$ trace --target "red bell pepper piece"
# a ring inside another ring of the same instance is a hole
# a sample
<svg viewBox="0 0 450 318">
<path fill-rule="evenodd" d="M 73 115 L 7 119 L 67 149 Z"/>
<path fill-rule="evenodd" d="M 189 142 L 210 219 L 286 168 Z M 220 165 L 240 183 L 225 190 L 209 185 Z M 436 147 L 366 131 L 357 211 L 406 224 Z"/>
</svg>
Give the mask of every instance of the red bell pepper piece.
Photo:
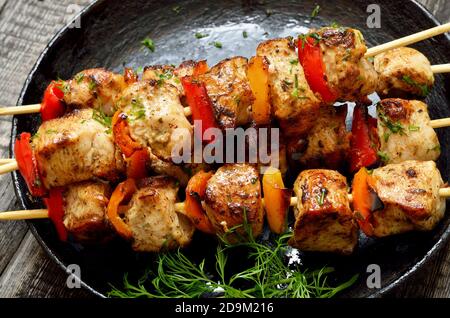
<svg viewBox="0 0 450 318">
<path fill-rule="evenodd" d="M 57 231 L 59 239 L 62 241 L 66 241 L 68 236 L 68 232 L 63 222 L 64 216 L 64 205 L 63 194 L 64 188 L 60 187 L 50 189 L 49 198 L 44 198 L 44 202 L 47 206 L 48 212 L 49 217 L 53 223 Z"/>
<path fill-rule="evenodd" d="M 60 117 L 65 114 L 65 107 L 63 101 L 62 101 L 64 97 L 64 93 L 59 83 L 52 81 L 48 86 L 44 93 L 43 102 L 42 100 L 40 111 L 42 120 L 45 121 Z"/>
<path fill-rule="evenodd" d="M 351 141 L 350 160 L 350 168 L 351 172 L 355 172 L 364 167 L 368 167 L 374 164 L 378 161 L 377 150 L 379 143 L 376 133 L 376 120 L 375 122 L 369 118 L 366 107 L 358 104 L 354 109 L 353 116 Z"/>
<path fill-rule="evenodd" d="M 187 102 L 191 110 L 193 120 L 200 120 L 202 124 L 201 136 L 197 136 L 200 140 L 208 142 L 213 140 L 208 140 L 203 137 L 206 130 L 210 128 L 217 128 L 216 120 L 214 114 L 211 101 L 207 93 L 206 89 L 205 84 L 189 76 L 185 76 L 181 80 L 186 96 Z"/>
<path fill-rule="evenodd" d="M 24 132 L 20 136 L 15 142 L 14 151 L 19 170 L 25 181 L 31 194 L 39 197 L 45 195 L 47 191 L 43 185 L 40 177 L 36 159 L 32 150 L 30 142 L 31 137 L 30 133 Z"/>
<path fill-rule="evenodd" d="M 308 83 L 313 92 L 319 93 L 323 101 L 327 103 L 334 103 L 338 97 L 336 93 L 331 90 L 325 78 L 325 67 L 323 62 L 321 49 L 319 43 L 314 39 L 310 37 L 306 37 L 305 39 L 300 38 L 298 41 L 298 52 L 299 60 L 304 70 L 305 76 Z"/>
</svg>

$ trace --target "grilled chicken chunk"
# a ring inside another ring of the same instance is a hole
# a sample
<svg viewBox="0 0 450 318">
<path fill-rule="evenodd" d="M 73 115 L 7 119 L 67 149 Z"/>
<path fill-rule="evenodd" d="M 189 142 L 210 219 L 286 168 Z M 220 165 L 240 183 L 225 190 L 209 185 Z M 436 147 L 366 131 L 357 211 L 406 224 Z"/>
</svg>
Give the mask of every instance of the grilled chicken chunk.
<svg viewBox="0 0 450 318">
<path fill-rule="evenodd" d="M 107 127 L 103 126 L 98 118 L 94 118 L 92 109 L 75 110 L 60 118 L 43 122 L 32 141 L 32 146 L 44 186 L 50 188 L 98 178 L 116 182 L 124 170 L 123 161 L 120 152 L 113 142 L 112 136 Z"/>
<path fill-rule="evenodd" d="M 372 223 L 375 237 L 380 237 L 407 232 L 407 231 L 416 230 L 424 231 L 433 229 L 444 216 L 446 204 L 445 198 L 439 198 L 439 190 L 443 185 L 443 181 L 434 161 L 417 161 L 411 160 L 396 164 L 392 164 L 373 170 L 370 186 L 382 202 L 385 207 L 372 213 Z"/>
<path fill-rule="evenodd" d="M 266 41 L 260 44 L 257 49 L 257 55 L 266 57 L 269 63 L 269 82 L 272 105 L 275 117 L 279 122 L 283 132 L 288 137 L 297 137 L 306 134 L 313 126 L 318 116 L 320 102 L 311 90 L 307 82 L 302 68 L 298 60 L 297 54 L 295 50 L 295 45 L 291 39 L 282 38 Z"/>
<path fill-rule="evenodd" d="M 351 211 L 348 196 L 347 183 L 345 177 L 333 170 L 318 169 L 302 171 L 294 183 L 294 192 L 298 199 L 297 204 L 294 208 L 295 217 L 294 236 L 290 239 L 289 244 L 304 251 L 332 252 L 342 254 L 351 254 L 357 243 L 357 238 L 358 228 Z"/>
<path fill-rule="evenodd" d="M 426 104 L 420 101 L 414 100 L 409 101 L 400 99 L 384 99 L 378 105 L 377 110 L 378 116 L 377 127 L 380 143 L 380 149 L 384 163 L 398 163 L 407 160 L 437 160 L 440 154 L 440 147 L 438 138 L 434 130 L 431 126 Z"/>
<path fill-rule="evenodd" d="M 127 85 L 124 76 L 107 71 L 102 68 L 85 70 L 75 75 L 73 79 L 63 82 L 64 101 L 70 109 L 92 108 L 100 111 L 110 116 L 114 115 L 115 104 L 120 97 L 121 92 Z"/>
<path fill-rule="evenodd" d="M 210 69 L 207 73 L 203 74 L 198 77 L 200 81 L 204 82 L 209 96 L 211 100 L 215 116 L 218 123 L 221 128 L 232 128 L 244 125 L 250 122 L 251 118 L 251 108 L 254 98 L 246 75 L 247 69 L 247 59 L 243 57 L 234 57 L 221 61 Z"/>
<path fill-rule="evenodd" d="M 298 158 L 298 161 L 302 167 L 313 168 L 325 167 L 331 169 L 335 169 L 342 168 L 346 161 L 350 148 L 350 134 L 346 129 L 345 121 L 347 110 L 347 106 L 336 107 L 327 105 L 323 105 L 320 110 L 320 115 L 306 138 L 295 142 L 290 149 L 290 156 L 295 162 Z"/>
<path fill-rule="evenodd" d="M 346 101 L 357 101 L 376 91 L 378 79 L 378 74 L 369 61 L 363 57 L 367 50 L 364 38 L 359 30 L 348 28 L 342 28 L 324 27 L 315 32 L 319 39 L 320 46 L 322 51 L 326 79 L 331 90 L 336 92 L 338 97 L 337 100 Z"/>
<path fill-rule="evenodd" d="M 264 216 L 264 210 L 261 203 L 261 190 L 258 171 L 253 166 L 245 164 L 228 164 L 219 168 L 213 176 L 208 180 L 206 189 L 205 206 L 207 214 L 218 234 L 224 234 L 234 227 L 247 224 L 251 227 L 253 236 L 257 237 L 262 231 Z M 224 237 L 230 242 L 238 241 L 238 236 L 231 233 Z M 236 234 L 246 237 L 246 229 L 242 226 L 236 229 Z M 244 220 L 246 215 L 247 221 Z"/>
<path fill-rule="evenodd" d="M 83 182 L 68 186 L 63 195 L 65 212 L 63 222 L 68 232 L 73 235 L 77 242 L 87 243 L 104 241 L 112 237 L 112 231 L 106 216 L 106 211 L 111 193 L 111 189 L 107 183 L 95 182 Z"/>
<path fill-rule="evenodd" d="M 151 66 L 145 67 L 142 78 L 142 80 L 147 81 L 151 81 L 153 80 L 159 83 L 166 82 L 176 87 L 180 93 L 180 95 L 184 95 L 183 87 L 180 79 L 185 76 L 189 76 L 193 74 L 194 68 L 197 62 L 191 61 L 184 61 L 180 66 L 176 67 L 172 65 L 161 65 Z"/>
<path fill-rule="evenodd" d="M 181 149 L 183 144 L 192 142 L 193 129 L 191 125 L 184 115 L 183 111 L 183 107 L 180 101 L 178 88 L 165 81 L 161 82 L 155 81 L 143 81 L 132 84 L 125 90 L 118 104 L 120 111 L 127 116 L 131 137 L 143 146 L 150 148 L 152 153 L 163 161 L 171 162 L 174 148 Z"/>
<path fill-rule="evenodd" d="M 175 212 L 175 204 L 177 200 L 177 195 L 178 187 L 173 178 L 159 176 L 142 180 L 139 188 L 132 197 L 124 216 L 124 220 L 131 230 L 133 239 L 132 247 L 135 251 L 142 252 L 158 252 L 163 249 L 172 249 L 178 247 L 183 247 L 190 243 L 194 232 L 194 228 L 190 221 L 183 215 Z"/>
<path fill-rule="evenodd" d="M 375 56 L 374 61 L 374 66 L 379 75 L 377 91 L 380 95 L 389 96 L 400 96 L 414 95 L 422 97 L 426 96 L 428 92 L 434 84 L 434 77 L 429 60 L 423 54 L 416 50 L 408 47 L 401 47 L 387 51 Z"/>
</svg>

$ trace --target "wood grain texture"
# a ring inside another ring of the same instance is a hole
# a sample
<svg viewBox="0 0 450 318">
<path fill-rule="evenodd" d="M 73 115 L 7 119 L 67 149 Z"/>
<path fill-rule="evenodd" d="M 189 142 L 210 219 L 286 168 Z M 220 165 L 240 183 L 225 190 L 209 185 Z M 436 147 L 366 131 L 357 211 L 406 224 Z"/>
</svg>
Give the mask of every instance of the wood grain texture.
<svg viewBox="0 0 450 318">
<path fill-rule="evenodd" d="M 79 5 L 81 9 L 91 0 L 0 0 L 0 79 L 0 105 L 14 105 L 18 99 L 20 91 L 28 74 L 42 50 L 53 36 L 69 19 L 69 5 Z M 66 284 L 67 275 L 48 257 L 28 230 L 24 222 L 0 223 L 0 297 L 93 297 L 84 289 L 68 289 Z M 450 297 L 450 244 L 446 245 L 424 269 L 412 277 L 402 286 L 392 291 L 388 297 Z M 11 177 L 7 175 L 0 177 L 0 211 L 14 210 L 19 208 L 14 192 Z M 446 0 L 419 0 L 442 22 L 450 22 L 450 2 Z M 0 158 L 8 157 L 11 123 L 11 117 L 1 117 L 0 122 Z"/>
</svg>

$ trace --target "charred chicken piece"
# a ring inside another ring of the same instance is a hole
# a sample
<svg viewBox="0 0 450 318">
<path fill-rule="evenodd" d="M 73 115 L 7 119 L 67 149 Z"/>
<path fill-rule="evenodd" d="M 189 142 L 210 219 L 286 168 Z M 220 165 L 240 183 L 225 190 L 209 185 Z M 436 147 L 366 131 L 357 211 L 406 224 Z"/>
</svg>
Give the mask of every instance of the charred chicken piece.
<svg viewBox="0 0 450 318">
<path fill-rule="evenodd" d="M 320 101 L 311 90 L 306 80 L 303 69 L 298 60 L 294 42 L 291 39 L 283 38 L 266 41 L 260 44 L 257 49 L 257 55 L 266 57 L 269 63 L 269 81 L 271 100 L 274 116 L 278 121 L 284 134 L 288 137 L 296 137 L 305 135 L 312 127 L 318 117 Z"/>
<path fill-rule="evenodd" d="M 71 185 L 63 192 L 64 208 L 65 212 L 63 222 L 68 232 L 74 237 L 77 242 L 86 243 L 98 243 L 104 242 L 111 238 L 113 233 L 106 217 L 106 211 L 111 192 L 110 186 L 106 183 L 98 182 L 92 182 L 88 181 Z"/>
<path fill-rule="evenodd" d="M 415 100 L 391 99 L 384 99 L 378 104 L 377 111 L 378 115 L 377 128 L 380 144 L 380 150 L 384 163 L 397 163 L 408 160 L 437 160 L 440 154 L 440 145 L 435 131 L 431 126 L 426 103 Z"/>
<path fill-rule="evenodd" d="M 109 116 L 114 114 L 115 105 L 120 96 L 121 92 L 126 88 L 127 84 L 124 76 L 106 70 L 102 68 L 95 68 L 82 71 L 77 74 L 70 80 L 63 82 L 64 100 L 69 109 L 73 109 L 92 108 L 102 112 Z"/>
<path fill-rule="evenodd" d="M 104 126 L 101 119 L 96 117 L 92 109 L 75 110 L 60 118 L 43 122 L 32 141 L 32 146 L 44 186 L 49 189 L 53 187 L 64 186 L 74 183 L 98 178 L 110 181 L 116 181 L 123 173 L 124 167 L 121 153 L 115 145 L 108 127 Z"/>
<path fill-rule="evenodd" d="M 177 195 L 178 187 L 174 179 L 163 176 L 159 176 L 142 180 L 138 186 L 138 190 L 133 195 L 124 213 L 124 221 L 130 227 L 132 234 L 132 247 L 135 251 L 142 252 L 158 252 L 164 249 L 173 249 L 179 247 L 184 247 L 190 243 L 194 230 L 193 226 L 187 217 L 175 211 L 175 204 L 177 200 Z"/>
<path fill-rule="evenodd" d="M 215 65 L 206 73 L 198 76 L 198 79 L 205 84 L 209 96 L 211 100 L 215 117 L 220 128 L 233 128 L 244 125 L 250 122 L 251 118 L 251 108 L 254 98 L 246 75 L 247 69 L 247 59 L 243 57 L 233 57 L 222 61 Z"/>
<path fill-rule="evenodd" d="M 262 231 L 264 216 L 264 210 L 261 203 L 261 189 L 258 171 L 253 166 L 246 164 L 226 164 L 218 169 L 214 175 L 208 180 L 206 189 L 205 206 L 208 217 L 217 231 L 219 235 L 225 234 L 224 238 L 231 242 L 239 241 L 240 237 L 245 238 L 247 234 L 244 225 L 246 224 L 251 228 L 252 236 L 257 237 Z M 230 233 L 229 231 L 235 227 L 236 232 Z"/>
<path fill-rule="evenodd" d="M 401 47 L 387 51 L 375 56 L 374 61 L 374 66 L 379 75 L 377 91 L 380 95 L 384 96 L 401 97 L 413 95 L 421 97 L 425 97 L 428 93 L 434 83 L 434 77 L 429 60 L 420 52 L 414 49 L 407 47 Z"/>
<path fill-rule="evenodd" d="M 336 107 L 327 105 L 323 105 L 320 110 L 320 115 L 306 138 L 292 140 L 289 144 L 289 156 L 293 162 L 298 162 L 302 167 L 310 169 L 313 168 L 325 167 L 331 169 L 338 169 L 345 166 L 350 148 L 350 134 L 346 129 L 345 121 L 347 110 L 347 106 Z"/>
<path fill-rule="evenodd" d="M 371 216 L 374 236 L 381 237 L 407 232 L 413 230 L 425 231 L 433 229 L 443 217 L 445 212 L 446 204 L 445 198 L 439 198 L 439 190 L 443 185 L 443 181 L 434 161 L 419 161 L 411 160 L 396 164 L 392 164 L 373 170 L 370 185 L 372 189 L 383 203 L 384 207 L 373 212 Z"/>
<path fill-rule="evenodd" d="M 349 203 L 347 183 L 345 177 L 333 170 L 317 169 L 302 171 L 294 183 L 294 191 L 297 198 L 297 204 L 294 208 L 295 217 L 294 236 L 290 239 L 289 244 L 304 251 L 330 252 L 342 254 L 351 254 L 357 243 L 358 228 L 353 216 Z"/>
<path fill-rule="evenodd" d="M 174 151 L 181 149 L 183 144 L 192 142 L 192 138 L 193 130 L 191 125 L 184 115 L 183 111 L 183 107 L 180 101 L 178 89 L 174 86 L 167 82 L 147 81 L 142 81 L 130 85 L 124 92 L 118 104 L 121 115 L 126 117 L 127 119 L 131 137 L 144 147 L 149 147 L 152 153 L 160 159 L 167 162 L 172 162 Z"/>
<path fill-rule="evenodd" d="M 327 82 L 330 88 L 337 93 L 337 100 L 344 101 L 356 101 L 364 99 L 366 96 L 376 91 L 378 80 L 378 75 L 371 63 L 363 57 L 367 50 L 367 48 L 362 34 L 359 30 L 341 27 L 337 28 L 331 27 L 325 27 L 313 32 L 317 37 L 322 51 L 323 61 L 325 68 L 325 74 Z"/>
</svg>

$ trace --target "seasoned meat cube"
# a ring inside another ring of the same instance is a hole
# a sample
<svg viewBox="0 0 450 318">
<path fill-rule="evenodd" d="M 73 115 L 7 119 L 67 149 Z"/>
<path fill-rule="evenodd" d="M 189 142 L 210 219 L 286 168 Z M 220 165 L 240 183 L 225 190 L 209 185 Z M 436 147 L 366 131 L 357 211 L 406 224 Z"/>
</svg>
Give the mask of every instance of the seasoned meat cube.
<svg viewBox="0 0 450 318">
<path fill-rule="evenodd" d="M 263 225 L 264 210 L 261 203 L 261 190 L 258 171 L 252 166 L 245 164 L 228 164 L 219 168 L 213 176 L 207 182 L 205 202 L 206 211 L 209 218 L 219 234 L 223 234 L 234 227 L 246 224 L 245 217 L 247 217 L 247 224 L 251 227 L 253 236 L 256 237 L 261 233 Z M 236 229 L 236 233 L 245 238 L 246 233 L 244 225 Z M 239 238 L 232 234 L 225 237 L 228 241 L 233 242 Z"/>
<path fill-rule="evenodd" d="M 161 159 L 168 162 L 172 162 L 174 148 L 181 149 L 183 144 L 191 143 L 193 130 L 191 125 L 184 115 L 177 88 L 167 82 L 147 81 L 143 81 L 134 83 L 124 90 L 122 97 L 118 104 L 120 111 L 127 116 L 131 137 L 144 147 L 149 147 L 154 155 Z"/>
<path fill-rule="evenodd" d="M 332 252 L 342 254 L 351 254 L 356 246 L 358 229 L 351 210 L 348 197 L 347 184 L 345 177 L 333 170 L 317 169 L 302 171 L 294 183 L 294 191 L 297 198 L 297 204 L 294 209 L 295 216 L 294 235 L 289 242 L 289 244 L 304 251 Z"/>
<path fill-rule="evenodd" d="M 378 76 L 373 66 L 363 57 L 367 50 L 364 38 L 359 30 L 348 28 L 338 28 L 327 27 L 319 29 L 316 33 L 321 41 L 319 41 L 323 56 L 323 60 L 325 67 L 325 74 L 327 82 L 330 88 L 337 93 L 338 97 L 337 99 L 343 101 L 355 101 L 363 99 L 368 95 L 376 91 Z"/>
<path fill-rule="evenodd" d="M 85 70 L 75 75 L 73 79 L 63 82 L 64 100 L 70 109 L 91 108 L 101 111 L 111 117 L 114 113 L 115 104 L 120 97 L 121 92 L 127 85 L 123 76 L 119 74 L 112 73 L 102 68 Z"/>
<path fill-rule="evenodd" d="M 221 128 L 232 128 L 244 125 L 250 122 L 251 118 L 251 108 L 254 98 L 246 75 L 247 67 L 247 59 L 243 57 L 233 57 L 222 61 L 215 65 L 206 73 L 198 77 L 200 81 L 204 82 L 209 96 L 211 100 L 215 116 L 218 123 Z"/>
<path fill-rule="evenodd" d="M 103 126 L 98 118 L 93 117 L 93 109 L 74 110 L 74 111 L 60 118 L 43 122 L 32 141 L 32 145 L 37 161 L 42 180 L 46 188 L 61 186 L 97 178 L 113 181 L 117 180 L 124 170 L 122 156 L 114 144 L 112 136 L 107 127 Z"/>
<path fill-rule="evenodd" d="M 106 217 L 106 211 L 111 193 L 111 189 L 107 183 L 95 182 L 83 182 L 68 186 L 63 195 L 65 212 L 63 222 L 68 232 L 73 235 L 76 241 L 88 243 L 102 242 L 112 237 L 112 232 Z"/>
<path fill-rule="evenodd" d="M 272 106 L 275 118 L 279 121 L 283 134 L 289 137 L 303 135 L 307 133 L 313 126 L 318 116 L 320 102 L 311 90 L 305 78 L 303 69 L 298 61 L 294 43 L 289 39 L 284 38 L 265 41 L 258 46 L 257 51 L 257 56 L 265 56 L 269 62 L 269 82 Z"/>
<path fill-rule="evenodd" d="M 413 95 L 425 97 L 434 83 L 434 77 L 429 60 L 423 54 L 416 50 L 408 47 L 401 47 L 387 51 L 375 56 L 374 61 L 374 66 L 379 75 L 377 91 L 380 95 L 389 96 L 398 96 Z"/>
<path fill-rule="evenodd" d="M 446 204 L 445 198 L 439 198 L 439 190 L 443 185 L 443 181 L 434 161 L 417 161 L 411 160 L 400 163 L 388 165 L 374 170 L 371 177 L 370 186 L 382 202 L 384 206 L 381 210 L 377 210 L 372 213 L 372 223 L 375 237 L 382 237 L 414 230 L 424 231 L 433 229 L 444 216 Z"/>
<path fill-rule="evenodd" d="M 325 167 L 331 169 L 337 169 L 343 167 L 346 161 L 348 153 L 350 149 L 350 133 L 346 130 L 345 121 L 347 110 L 347 106 L 336 107 L 323 105 L 320 110 L 320 114 L 316 122 L 306 138 L 306 143 L 303 147 L 305 148 L 302 153 L 292 154 L 291 157 L 297 155 L 300 163 L 302 167 L 313 168 Z"/>
<path fill-rule="evenodd" d="M 414 100 L 411 101 L 399 99 L 385 99 L 380 102 L 377 108 L 378 116 L 377 129 L 381 145 L 380 149 L 384 163 L 398 163 L 407 160 L 437 160 L 440 154 L 440 148 L 439 141 L 435 132 L 431 126 L 426 104 L 420 101 Z"/>
<path fill-rule="evenodd" d="M 142 80 L 147 81 L 156 81 L 160 85 L 165 82 L 171 84 L 177 88 L 180 93 L 180 95 L 184 95 L 183 84 L 182 86 L 180 78 L 187 75 L 191 75 L 194 69 L 195 64 L 191 65 L 191 64 L 186 63 L 181 65 L 178 69 L 171 65 L 161 65 L 147 66 L 144 70 L 144 72 L 142 76 Z"/>
<path fill-rule="evenodd" d="M 158 252 L 163 249 L 173 249 L 177 247 L 183 247 L 190 243 L 194 230 L 194 228 L 188 218 L 183 215 L 175 212 L 175 204 L 177 200 L 177 195 L 178 187 L 173 179 L 159 176 L 145 179 L 138 185 L 139 189 L 133 195 L 125 213 L 124 221 L 131 229 L 133 242 L 132 246 L 135 251 L 142 252 Z"/>
</svg>

